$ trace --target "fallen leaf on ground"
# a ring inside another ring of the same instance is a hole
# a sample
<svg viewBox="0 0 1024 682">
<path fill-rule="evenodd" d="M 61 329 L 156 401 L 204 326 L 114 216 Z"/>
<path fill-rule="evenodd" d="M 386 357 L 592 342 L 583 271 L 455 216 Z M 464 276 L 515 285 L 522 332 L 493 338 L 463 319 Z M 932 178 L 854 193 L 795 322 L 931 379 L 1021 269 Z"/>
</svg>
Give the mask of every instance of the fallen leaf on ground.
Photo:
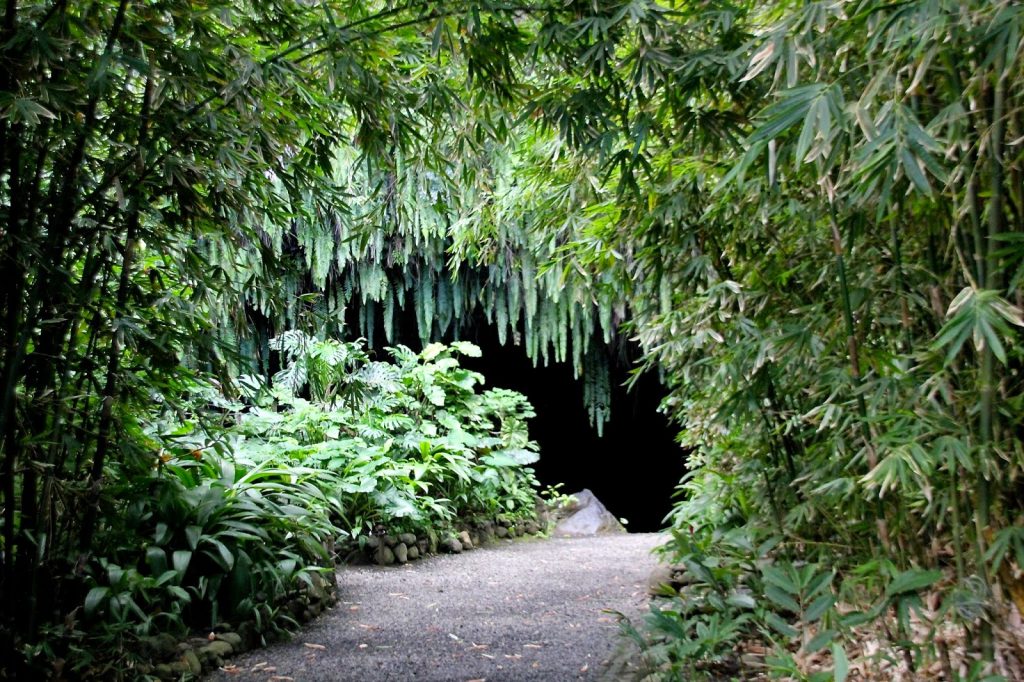
<svg viewBox="0 0 1024 682">
<path fill-rule="evenodd" d="M 316 643 L 311 643 L 307 642 L 303 645 L 309 649 L 320 650 L 326 650 L 327 647 L 324 645 Z"/>
<path fill-rule="evenodd" d="M 583 673 L 587 672 L 589 668 L 589 664 L 585 664 L 580 668 L 580 672 Z"/>
<path fill-rule="evenodd" d="M 260 662 L 252 666 L 251 671 L 252 672 L 258 671 L 266 667 L 268 664 L 265 660 L 264 662 Z"/>
</svg>

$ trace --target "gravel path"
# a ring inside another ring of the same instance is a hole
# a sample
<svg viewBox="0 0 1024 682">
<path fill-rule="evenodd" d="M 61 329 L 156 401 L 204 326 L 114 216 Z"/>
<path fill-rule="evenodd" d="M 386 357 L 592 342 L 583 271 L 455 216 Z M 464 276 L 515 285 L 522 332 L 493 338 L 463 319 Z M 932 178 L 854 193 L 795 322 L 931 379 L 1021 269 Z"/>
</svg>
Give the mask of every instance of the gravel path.
<svg viewBox="0 0 1024 682">
<path fill-rule="evenodd" d="M 444 555 L 396 568 L 348 567 L 339 571 L 339 603 L 289 641 L 231 659 L 229 667 L 207 678 L 211 680 L 310 681 L 327 680 L 371 682 L 431 681 L 559 681 L 608 679 L 605 665 L 621 644 L 615 617 L 603 611 L 608 608 L 633 616 L 646 610 L 647 579 L 656 562 L 649 551 L 665 538 L 655 534 L 631 534 L 585 538 L 506 541 L 459 555 Z"/>
</svg>

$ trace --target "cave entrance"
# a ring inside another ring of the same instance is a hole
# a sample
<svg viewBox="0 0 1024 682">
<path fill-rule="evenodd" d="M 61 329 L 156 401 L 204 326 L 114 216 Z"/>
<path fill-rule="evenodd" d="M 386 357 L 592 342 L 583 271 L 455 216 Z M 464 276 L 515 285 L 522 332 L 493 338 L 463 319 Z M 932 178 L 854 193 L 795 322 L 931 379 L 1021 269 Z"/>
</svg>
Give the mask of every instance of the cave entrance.
<svg viewBox="0 0 1024 682">
<path fill-rule="evenodd" d="M 485 388 L 506 388 L 525 394 L 537 412 L 529 424 L 531 438 L 540 445 L 540 460 L 533 466 L 543 487 L 562 483 L 561 493 L 573 493 L 588 487 L 616 517 L 625 518 L 630 532 L 654 532 L 666 527 L 663 520 L 671 509 L 673 494 L 685 470 L 683 449 L 675 442 L 676 428 L 657 409 L 666 392 L 654 374 L 643 375 L 631 389 L 625 387 L 632 361 L 623 356 L 610 363 L 611 413 L 600 437 L 590 421 L 584 399 L 584 382 L 574 376 L 571 364 L 554 362 L 534 366 L 523 346 L 500 343 L 496 330 L 478 313 L 459 333 L 459 338 L 477 344 L 482 350 L 482 358 L 460 357 L 463 366 L 485 375 Z M 417 349 L 421 347 L 413 311 L 404 309 L 394 322 L 395 343 Z M 346 311 L 345 327 L 360 330 L 360 306 L 352 304 Z M 389 344 L 378 334 L 371 338 L 371 347 L 379 353 Z M 444 334 L 440 341 L 451 342 L 450 334 Z M 626 347 L 636 356 L 638 350 Z"/>
<path fill-rule="evenodd" d="M 540 446 L 541 458 L 534 466 L 539 479 L 544 486 L 563 483 L 562 492 L 571 493 L 589 487 L 614 515 L 625 518 L 630 532 L 652 532 L 664 528 L 663 520 L 671 509 L 673 493 L 684 472 L 684 453 L 675 440 L 676 428 L 656 410 L 666 391 L 654 375 L 644 375 L 632 389 L 622 386 L 629 377 L 627 362 L 611 363 L 611 416 L 600 437 L 590 422 L 584 402 L 582 381 L 574 377 L 571 365 L 566 363 L 533 366 L 522 347 L 500 344 L 494 331 L 488 327 L 479 327 L 462 337 L 481 347 L 482 358 L 462 358 L 462 365 L 484 374 L 489 388 L 498 387 L 516 390 L 527 396 L 538 415 L 530 421 L 530 435 Z"/>
</svg>

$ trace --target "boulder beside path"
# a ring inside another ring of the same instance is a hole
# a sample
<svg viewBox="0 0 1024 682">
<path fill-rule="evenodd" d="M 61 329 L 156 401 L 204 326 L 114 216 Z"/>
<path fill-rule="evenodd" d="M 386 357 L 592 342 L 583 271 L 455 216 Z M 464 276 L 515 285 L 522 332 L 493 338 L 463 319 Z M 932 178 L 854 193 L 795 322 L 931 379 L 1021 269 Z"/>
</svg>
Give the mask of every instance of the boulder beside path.
<svg viewBox="0 0 1024 682">
<path fill-rule="evenodd" d="M 605 507 L 589 489 L 585 489 L 572 495 L 576 502 L 567 506 L 562 513 L 564 517 L 559 520 L 552 532 L 554 537 L 588 537 L 607 534 L 626 533 L 626 530 L 616 517 Z"/>
</svg>

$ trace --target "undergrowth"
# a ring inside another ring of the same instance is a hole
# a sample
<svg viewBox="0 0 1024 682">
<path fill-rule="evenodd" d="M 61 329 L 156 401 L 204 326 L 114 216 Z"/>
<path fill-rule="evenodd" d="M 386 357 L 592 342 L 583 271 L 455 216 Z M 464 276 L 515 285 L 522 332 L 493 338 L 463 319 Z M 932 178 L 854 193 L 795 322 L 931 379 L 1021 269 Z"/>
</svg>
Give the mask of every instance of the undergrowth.
<svg viewBox="0 0 1024 682">
<path fill-rule="evenodd" d="M 526 420 L 534 415 L 524 396 L 501 388 L 478 392 L 484 376 L 461 367 L 457 357 L 481 354 L 471 343 L 431 344 L 421 354 L 404 347 L 390 349 L 392 362 L 371 361 L 361 342 L 345 343 L 288 332 L 274 341 L 284 357 L 284 369 L 272 377 L 242 376 L 232 398 L 215 382 L 196 379 L 184 403 L 156 401 L 151 417 L 134 432 L 135 468 L 119 471 L 117 487 L 104 496 L 98 553 L 80 559 L 81 601 L 59 624 L 44 628 L 40 642 L 22 644 L 23 668 L 39 675 L 129 679 L 146 659 L 146 639 L 163 632 L 183 637 L 247 621 L 264 639 L 279 637 L 297 625 L 284 604 L 301 590 L 313 587 L 315 573 L 332 574 L 337 557 L 380 525 L 394 532 L 415 531 L 439 537 L 462 525 L 484 520 L 533 517 L 538 483 L 529 465 L 538 459 L 537 445 L 528 438 Z"/>
</svg>

